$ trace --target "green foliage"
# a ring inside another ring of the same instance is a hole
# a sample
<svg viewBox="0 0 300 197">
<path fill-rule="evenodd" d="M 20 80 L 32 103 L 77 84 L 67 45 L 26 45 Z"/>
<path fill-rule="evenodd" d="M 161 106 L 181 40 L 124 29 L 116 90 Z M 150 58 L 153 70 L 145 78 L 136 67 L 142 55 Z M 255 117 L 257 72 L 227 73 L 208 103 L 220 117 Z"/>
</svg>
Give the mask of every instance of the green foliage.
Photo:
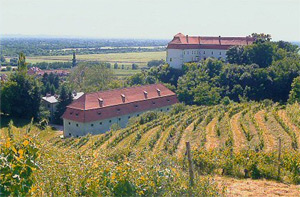
<svg viewBox="0 0 300 197">
<path fill-rule="evenodd" d="M 72 93 L 64 84 L 61 88 L 61 89 L 58 100 L 58 104 L 56 108 L 56 111 L 54 115 L 54 121 L 58 124 L 62 124 L 62 122 L 63 122 L 61 117 L 65 111 L 67 106 L 70 104 L 71 104 L 72 100 L 73 100 Z"/>
<path fill-rule="evenodd" d="M 25 58 L 22 54 L 20 54 L 19 67 L 17 72 L 11 74 L 8 81 L 2 85 L 1 90 L 1 112 L 8 114 L 13 117 L 26 118 L 30 118 L 34 117 L 35 119 L 38 118 L 38 113 L 40 105 L 41 93 L 39 81 L 36 79 L 27 75 L 26 65 Z"/>
<path fill-rule="evenodd" d="M 147 63 L 147 65 L 149 68 L 153 67 L 157 66 L 155 67 L 165 64 L 165 62 L 162 58 L 161 60 L 152 60 Z"/>
<path fill-rule="evenodd" d="M 13 138 L 9 135 L 0 147 L 0 196 L 24 196 L 32 191 L 32 185 L 34 185 L 36 180 L 33 173 L 40 168 L 37 163 L 37 159 L 39 155 L 39 150 L 36 145 L 34 139 L 26 135 L 19 140 Z"/>
<path fill-rule="evenodd" d="M 288 102 L 291 103 L 297 102 L 300 103 L 300 77 L 296 77 L 296 79 L 295 77 L 291 86 L 291 90 L 289 96 Z"/>
<path fill-rule="evenodd" d="M 103 90 L 108 88 L 108 86 L 114 79 L 113 75 L 112 70 L 108 69 L 106 64 L 104 64 L 96 62 L 85 62 L 83 63 L 79 63 L 71 72 L 69 77 L 67 81 L 72 87 L 72 89 L 76 89 L 76 90 L 85 92 L 85 93 L 89 92 L 93 92 Z"/>
</svg>

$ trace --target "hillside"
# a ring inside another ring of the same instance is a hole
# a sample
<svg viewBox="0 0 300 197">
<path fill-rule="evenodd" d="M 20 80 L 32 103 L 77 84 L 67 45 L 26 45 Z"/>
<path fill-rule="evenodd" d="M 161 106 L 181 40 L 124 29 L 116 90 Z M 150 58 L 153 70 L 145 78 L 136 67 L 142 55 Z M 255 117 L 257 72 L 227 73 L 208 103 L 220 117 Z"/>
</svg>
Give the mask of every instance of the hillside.
<svg viewBox="0 0 300 197">
<path fill-rule="evenodd" d="M 116 194 L 116 187 L 120 186 L 123 191 L 131 192 L 142 195 L 160 194 L 179 195 L 188 193 L 188 174 L 185 143 L 188 140 L 191 144 L 194 167 L 196 175 L 196 186 L 191 190 L 196 194 L 206 192 L 210 195 L 219 195 L 225 193 L 231 195 L 288 195 L 292 196 L 300 192 L 299 186 L 285 184 L 300 184 L 300 109 L 298 104 L 283 106 L 266 102 L 264 103 L 234 103 L 226 106 L 218 105 L 209 107 L 201 106 L 186 107 L 184 111 L 171 114 L 160 114 L 158 118 L 148 122 L 137 120 L 128 127 L 124 129 L 109 132 L 101 135 L 62 139 L 58 136 L 62 133 L 55 132 L 48 128 L 42 132 L 32 128 L 31 134 L 33 141 L 36 140 L 42 156 L 38 159 L 40 170 L 34 171 L 37 182 L 33 184 L 36 194 L 54 192 L 54 194 L 75 193 L 81 188 L 84 196 L 93 193 L 98 195 L 100 184 L 106 185 L 103 195 Z M 278 147 L 279 137 L 282 141 L 281 165 L 281 173 L 279 179 L 277 174 L 278 160 Z M 3 137 L 6 132 L 7 128 L 1 131 Z M 270 179 L 274 181 L 248 179 Z M 273 180 L 278 180 L 284 183 L 277 183 Z M 17 130 L 13 126 L 11 130 Z"/>
</svg>

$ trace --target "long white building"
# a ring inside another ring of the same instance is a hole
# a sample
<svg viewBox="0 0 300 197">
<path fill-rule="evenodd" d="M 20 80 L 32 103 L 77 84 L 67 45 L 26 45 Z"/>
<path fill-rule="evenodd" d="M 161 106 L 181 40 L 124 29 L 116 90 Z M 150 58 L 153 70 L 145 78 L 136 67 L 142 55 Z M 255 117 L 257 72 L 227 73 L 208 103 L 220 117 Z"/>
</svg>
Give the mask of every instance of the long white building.
<svg viewBox="0 0 300 197">
<path fill-rule="evenodd" d="M 130 118 L 138 116 L 144 112 L 151 110 L 164 111 L 169 111 L 172 105 L 179 102 L 178 101 L 176 94 L 161 84 L 154 84 L 150 85 L 138 86 L 128 88 L 104 91 L 84 94 L 81 97 L 70 104 L 63 115 L 64 133 L 64 137 L 76 137 L 91 134 L 98 134 L 103 133 L 109 130 L 113 124 L 117 124 L 121 127 L 125 127 L 127 124 Z"/>
<path fill-rule="evenodd" d="M 226 60 L 226 53 L 229 48 L 233 46 L 241 45 L 242 46 L 251 44 L 255 41 L 253 37 L 214 37 L 192 36 L 184 35 L 181 33 L 179 33 L 174 36 L 173 40 L 168 43 L 167 50 L 167 56 L 166 61 L 172 68 L 181 69 L 184 63 L 193 62 L 197 62 L 203 59 L 205 60 L 206 58 L 211 57 L 218 59 L 222 59 Z"/>
</svg>

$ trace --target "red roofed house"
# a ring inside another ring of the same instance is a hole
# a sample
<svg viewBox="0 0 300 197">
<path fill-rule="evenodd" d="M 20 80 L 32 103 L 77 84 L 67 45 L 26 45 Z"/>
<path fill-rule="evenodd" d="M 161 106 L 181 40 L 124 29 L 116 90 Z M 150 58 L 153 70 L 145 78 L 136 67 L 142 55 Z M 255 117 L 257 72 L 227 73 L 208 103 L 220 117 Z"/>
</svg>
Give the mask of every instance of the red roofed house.
<svg viewBox="0 0 300 197">
<path fill-rule="evenodd" d="M 173 68 L 181 69 L 183 64 L 189 62 L 196 62 L 206 58 L 211 57 L 218 59 L 222 59 L 226 60 L 226 53 L 229 48 L 233 46 L 242 45 L 240 46 L 249 45 L 254 42 L 254 37 L 212 37 L 192 36 L 184 35 L 181 33 L 177 33 L 174 37 L 172 41 L 168 43 L 167 50 L 167 58 L 166 62 Z"/>
<path fill-rule="evenodd" d="M 70 73 L 70 71 L 66 70 L 61 70 L 63 69 L 57 70 L 41 70 L 40 68 L 36 67 L 32 67 L 28 69 L 27 74 L 29 75 L 33 75 L 42 76 L 46 73 L 48 74 L 52 73 L 61 77 L 66 76 L 68 76 Z"/>
<path fill-rule="evenodd" d="M 146 111 L 152 110 L 169 111 L 172 105 L 179 102 L 178 101 L 176 94 L 161 84 L 154 84 L 150 85 L 147 85 L 114 90 L 103 91 L 85 94 L 75 101 L 70 104 L 63 115 L 64 129 L 64 137 L 73 136 L 82 136 L 88 134 L 88 133 L 95 134 L 103 133 L 109 130 L 112 124 L 117 123 L 121 127 L 125 127 L 131 117 L 135 117 Z"/>
</svg>

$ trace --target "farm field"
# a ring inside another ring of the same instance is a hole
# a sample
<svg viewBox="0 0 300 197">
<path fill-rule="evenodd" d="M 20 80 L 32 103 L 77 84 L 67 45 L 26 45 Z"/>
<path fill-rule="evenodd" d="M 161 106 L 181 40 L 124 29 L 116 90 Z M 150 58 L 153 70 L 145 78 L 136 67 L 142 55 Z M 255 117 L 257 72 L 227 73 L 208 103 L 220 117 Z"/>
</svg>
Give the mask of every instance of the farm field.
<svg viewBox="0 0 300 197">
<path fill-rule="evenodd" d="M 138 64 L 141 68 L 146 66 L 148 61 L 152 60 L 156 60 L 165 59 L 166 55 L 166 51 L 161 51 L 159 52 L 150 52 L 128 53 L 117 53 L 99 54 L 77 55 L 76 56 L 77 60 L 80 61 L 99 61 L 113 63 L 118 63 L 120 67 L 123 63 L 126 67 L 134 63 Z M 72 55 L 69 55 L 65 56 L 41 56 L 27 57 L 27 62 L 29 63 L 46 62 L 62 62 L 71 61 L 72 57 Z"/>
<path fill-rule="evenodd" d="M 222 105 L 210 106 L 188 106 L 184 111 L 176 113 L 171 111 L 171 115 L 162 113 L 159 118 L 143 124 L 138 121 L 125 128 L 99 135 L 63 139 L 59 137 L 62 133 L 56 132 L 48 128 L 42 131 L 33 129 L 31 136 L 42 146 L 40 163 L 43 170 L 33 171 L 37 180 L 33 185 L 35 189 L 32 194 L 37 194 L 53 192 L 55 194 L 76 193 L 76 189 L 80 188 L 88 194 L 100 185 L 93 185 L 92 179 L 98 184 L 107 184 L 107 194 L 114 194 L 116 185 L 124 187 L 124 181 L 133 187 L 135 192 L 141 195 L 157 194 L 182 195 L 186 192 L 205 193 L 215 196 L 221 195 L 238 196 L 242 195 L 261 196 L 265 195 L 270 196 L 282 195 L 287 196 L 296 196 L 300 194 L 300 121 L 300 108 L 299 104 L 283 106 L 267 103 L 233 103 L 226 106 Z M 185 142 L 190 141 L 192 152 L 192 158 L 195 174 L 195 187 L 188 189 L 188 172 Z M 279 138 L 281 139 L 282 149 L 280 163 L 278 161 Z M 160 190 L 157 182 L 153 182 L 152 177 L 163 185 L 164 190 Z M 7 136 L 7 128 L 1 130 L 1 136 Z M 281 174 L 278 178 L 277 168 L 280 164 Z M 15 133 L 16 128 L 10 127 L 11 132 Z M 67 178 L 66 186 L 60 184 Z M 166 180 L 174 181 L 174 185 Z M 170 177 L 165 180 L 164 175 Z"/>
</svg>

